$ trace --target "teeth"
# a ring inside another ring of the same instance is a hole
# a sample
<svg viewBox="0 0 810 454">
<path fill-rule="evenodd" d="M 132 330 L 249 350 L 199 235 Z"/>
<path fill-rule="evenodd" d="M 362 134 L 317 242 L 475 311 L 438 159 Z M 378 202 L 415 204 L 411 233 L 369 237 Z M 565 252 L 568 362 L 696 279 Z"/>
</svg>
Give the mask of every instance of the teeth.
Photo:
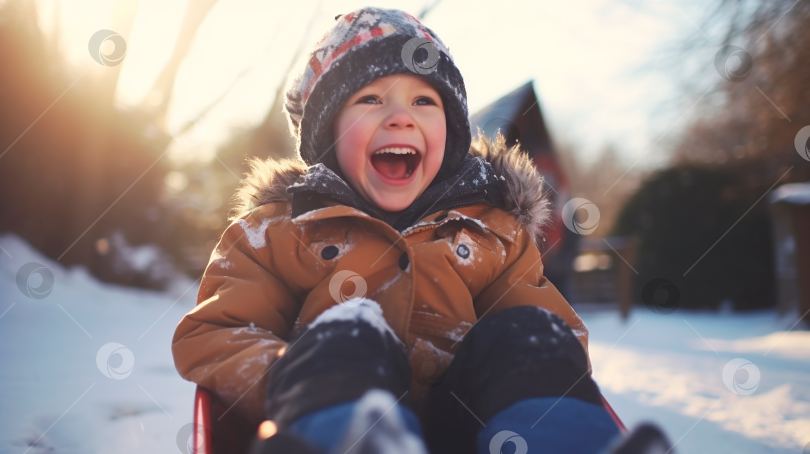
<svg viewBox="0 0 810 454">
<path fill-rule="evenodd" d="M 396 154 L 416 154 L 415 150 L 411 148 L 386 148 L 379 150 L 373 154 L 391 153 Z"/>
</svg>

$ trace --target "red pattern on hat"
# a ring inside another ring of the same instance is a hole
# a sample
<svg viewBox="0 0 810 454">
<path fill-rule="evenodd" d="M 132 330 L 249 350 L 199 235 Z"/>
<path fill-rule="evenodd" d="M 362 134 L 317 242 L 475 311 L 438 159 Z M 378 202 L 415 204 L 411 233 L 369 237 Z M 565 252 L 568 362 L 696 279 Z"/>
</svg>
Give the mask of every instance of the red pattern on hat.
<svg viewBox="0 0 810 454">
<path fill-rule="evenodd" d="M 303 96 L 303 102 L 306 102 L 312 89 L 317 82 L 324 71 L 336 58 L 350 49 L 356 46 L 378 37 L 389 35 L 395 32 L 395 27 L 386 24 L 358 34 L 343 44 L 327 56 L 323 61 L 319 61 L 315 53 L 310 60 L 309 65 L 314 74 Z"/>
</svg>

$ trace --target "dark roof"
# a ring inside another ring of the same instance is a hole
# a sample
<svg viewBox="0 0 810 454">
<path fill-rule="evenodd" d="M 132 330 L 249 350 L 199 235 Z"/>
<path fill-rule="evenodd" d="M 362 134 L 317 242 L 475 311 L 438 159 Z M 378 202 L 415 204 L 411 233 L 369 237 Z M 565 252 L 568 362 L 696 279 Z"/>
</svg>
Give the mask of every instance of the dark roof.
<svg viewBox="0 0 810 454">
<path fill-rule="evenodd" d="M 471 116 L 470 121 L 473 135 L 477 134 L 477 128 L 481 129 L 488 137 L 493 138 L 498 129 L 507 137 L 507 141 L 510 145 L 518 139 L 531 156 L 537 153 L 553 153 L 553 146 L 541 112 L 540 103 L 533 86 L 534 82 L 530 81 L 490 104 Z"/>
</svg>

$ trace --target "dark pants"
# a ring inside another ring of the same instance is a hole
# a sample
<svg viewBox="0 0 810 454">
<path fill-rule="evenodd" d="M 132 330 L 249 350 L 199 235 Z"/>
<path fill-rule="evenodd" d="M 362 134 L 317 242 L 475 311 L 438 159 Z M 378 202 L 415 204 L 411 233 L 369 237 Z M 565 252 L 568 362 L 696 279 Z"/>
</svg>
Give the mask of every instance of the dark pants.
<svg viewBox="0 0 810 454">
<path fill-rule="evenodd" d="M 586 353 L 574 334 L 561 318 L 551 312 L 532 306 L 522 306 L 507 309 L 485 316 L 466 334 L 444 376 L 435 382 L 429 394 L 426 416 L 422 425 L 405 405 L 398 404 L 390 410 L 399 413 L 407 430 L 424 439 L 430 451 L 437 454 L 506 453 L 601 453 L 620 434 L 619 429 L 603 405 L 598 387 L 588 374 Z M 298 369 L 280 364 L 279 375 L 289 383 L 296 383 L 297 392 L 271 387 L 270 398 L 281 396 L 281 403 L 293 404 L 295 395 L 307 395 L 304 414 L 293 414 L 284 425 L 285 431 L 300 437 L 324 451 L 332 450 L 344 437 L 356 403 L 365 389 L 382 388 L 398 398 L 408 389 L 410 375 L 406 376 L 407 358 L 404 351 L 394 339 L 386 339 L 381 345 L 378 333 L 371 327 L 367 334 L 378 338 L 373 346 L 349 324 L 330 334 L 329 356 L 336 361 L 338 351 L 352 349 L 351 359 L 361 362 L 356 365 L 340 362 L 339 381 L 352 384 L 346 392 L 325 386 L 328 381 L 303 379 L 314 374 L 304 371 L 302 358 L 289 359 Z M 269 416 L 275 420 L 277 415 L 291 415 L 282 405 L 270 404 Z M 341 334 L 351 328 L 354 335 L 341 347 Z M 314 352 L 305 355 L 308 362 L 317 361 Z M 371 374 L 372 369 L 379 371 L 382 366 L 386 374 Z M 328 354 L 321 352 L 316 355 L 322 360 Z M 318 372 L 325 373 L 324 366 L 322 361 Z M 357 353 L 358 347 L 372 350 Z"/>
</svg>

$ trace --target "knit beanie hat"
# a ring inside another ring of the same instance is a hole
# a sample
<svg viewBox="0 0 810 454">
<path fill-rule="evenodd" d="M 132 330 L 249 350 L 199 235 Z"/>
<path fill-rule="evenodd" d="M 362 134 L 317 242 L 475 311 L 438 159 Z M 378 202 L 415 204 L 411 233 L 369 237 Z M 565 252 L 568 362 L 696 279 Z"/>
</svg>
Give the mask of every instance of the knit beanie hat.
<svg viewBox="0 0 810 454">
<path fill-rule="evenodd" d="M 420 75 L 437 90 L 442 97 L 447 125 L 447 137 L 443 162 L 432 184 L 446 179 L 454 174 L 468 153 L 471 141 L 466 92 L 463 79 L 447 48 L 433 31 L 422 24 L 413 16 L 400 10 L 365 7 L 344 15 L 337 16 L 335 23 L 320 40 L 309 54 L 306 66 L 289 81 L 284 108 L 289 120 L 291 130 L 297 141 L 297 155 L 310 166 L 321 162 L 341 176 L 334 149 L 335 141 L 332 122 L 344 103 L 352 94 L 376 79 L 395 74 Z"/>
</svg>

